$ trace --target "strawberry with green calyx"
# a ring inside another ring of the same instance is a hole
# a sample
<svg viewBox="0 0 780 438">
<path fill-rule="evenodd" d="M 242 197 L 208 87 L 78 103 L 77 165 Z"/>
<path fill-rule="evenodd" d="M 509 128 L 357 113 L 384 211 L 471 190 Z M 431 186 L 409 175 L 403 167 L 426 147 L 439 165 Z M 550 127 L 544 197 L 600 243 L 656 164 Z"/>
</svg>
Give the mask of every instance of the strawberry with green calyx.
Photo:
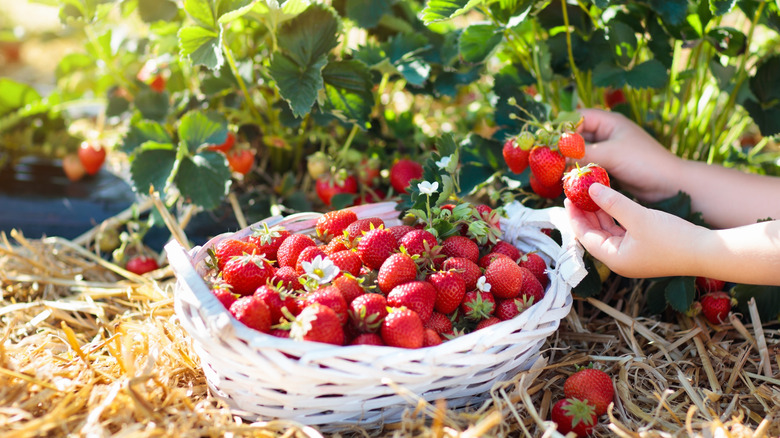
<svg viewBox="0 0 780 438">
<path fill-rule="evenodd" d="M 477 286 L 477 282 L 481 275 L 481 270 L 477 264 L 468 259 L 460 257 L 452 257 L 445 260 L 442 266 L 442 270 L 455 272 L 459 274 L 463 277 L 467 291 L 474 290 Z"/>
<path fill-rule="evenodd" d="M 248 254 L 261 254 L 261 253 L 258 247 L 250 242 L 246 242 L 241 240 L 228 238 L 220 241 L 214 249 L 214 256 L 217 261 L 217 269 L 220 271 L 224 270 L 224 266 L 230 261 L 232 257 Z"/>
<path fill-rule="evenodd" d="M 503 146 L 502 153 L 504 160 L 508 167 L 513 173 L 518 174 L 522 173 L 528 166 L 529 155 L 530 153 L 530 148 L 524 149 L 520 146 L 520 142 L 517 137 L 511 137 L 506 140 Z M 532 136 L 531 134 L 527 132 L 523 134 L 528 134 Z"/>
<path fill-rule="evenodd" d="M 342 325 L 336 312 L 328 306 L 317 303 L 313 303 L 304 308 L 299 315 L 290 322 L 290 339 L 327 343 L 335 345 L 343 345 L 345 339 Z"/>
<path fill-rule="evenodd" d="M 320 199 L 326 206 L 330 206 L 333 196 L 340 194 L 351 194 L 356 195 L 358 192 L 358 186 L 357 179 L 352 175 L 347 175 L 345 174 L 338 177 L 322 176 L 316 180 L 315 187 L 315 191 Z"/>
<path fill-rule="evenodd" d="M 605 372 L 591 367 L 586 367 L 580 369 L 565 380 L 564 385 L 564 394 L 567 399 L 573 398 L 586 401 L 593 406 L 596 416 L 600 416 L 606 413 L 609 404 L 613 402 L 614 396 L 614 389 L 612 380 Z"/>
<path fill-rule="evenodd" d="M 416 161 L 408 159 L 401 159 L 392 166 L 390 170 L 390 182 L 395 191 L 399 193 L 407 193 L 413 179 L 414 180 L 421 179 L 423 175 L 423 168 L 421 164 Z"/>
<path fill-rule="evenodd" d="M 421 348 L 424 344 L 424 331 L 423 322 L 418 314 L 414 311 L 404 306 L 399 308 L 392 308 L 384 320 L 380 329 L 380 333 L 385 345 L 403 348 Z"/>
<path fill-rule="evenodd" d="M 261 255 L 253 254 L 245 254 L 245 255 L 233 257 L 226 263 L 222 272 L 222 277 L 225 282 L 231 286 L 233 292 L 241 296 L 251 295 L 261 286 L 266 284 L 274 275 L 275 269 L 267 259 Z"/>
<path fill-rule="evenodd" d="M 495 297 L 488 291 L 475 290 L 466 293 L 460 305 L 460 309 L 464 317 L 470 320 L 477 321 L 481 321 L 492 317 L 495 311 L 496 307 Z"/>
<path fill-rule="evenodd" d="M 277 252 L 277 262 L 279 267 L 288 266 L 295 268 L 300 254 L 305 248 L 312 246 L 316 246 L 316 242 L 310 237 L 304 234 L 299 234 L 295 233 L 286 238 L 280 245 Z"/>
<path fill-rule="evenodd" d="M 343 210 L 330 211 L 326 213 L 317 220 L 315 227 L 317 237 L 323 242 L 328 243 L 334 236 L 341 236 L 347 227 L 358 219 L 355 212 L 347 209 L 341 209 Z"/>
<path fill-rule="evenodd" d="M 393 254 L 384 261 L 379 269 L 377 279 L 377 283 L 381 292 L 387 294 L 396 286 L 415 280 L 417 276 L 417 265 L 414 259 L 409 255 L 402 252 Z"/>
<path fill-rule="evenodd" d="M 359 240 L 368 232 L 374 229 L 384 228 L 384 221 L 380 218 L 372 217 L 357 220 L 348 226 L 343 234 L 352 248 L 356 247 Z"/>
<path fill-rule="evenodd" d="M 251 228 L 252 234 L 241 239 L 255 245 L 258 249 L 258 254 L 265 254 L 266 258 L 273 261 L 277 260 L 277 253 L 279 247 L 285 239 L 292 234 L 280 226 L 276 226 L 269 228 L 266 223 L 262 223 L 262 228 L 255 227 Z"/>
<path fill-rule="evenodd" d="M 316 303 L 329 307 L 335 312 L 341 325 L 345 325 L 349 318 L 348 312 L 349 308 L 343 296 L 337 287 L 333 286 L 321 286 L 320 288 L 304 296 L 304 307 L 306 307 Z"/>
<path fill-rule="evenodd" d="M 349 306 L 349 316 L 353 326 L 361 333 L 374 333 L 378 332 L 384 320 L 388 313 L 387 308 L 388 304 L 386 299 L 383 295 L 374 293 L 366 293 L 354 299 Z"/>
<path fill-rule="evenodd" d="M 269 333 L 271 329 L 271 313 L 266 303 L 259 297 L 252 295 L 239 298 L 231 304 L 229 311 L 236 319 L 248 327 L 264 333 Z"/>
<path fill-rule="evenodd" d="M 387 294 L 387 302 L 390 307 L 405 307 L 413 310 L 424 324 L 432 315 L 437 298 L 437 291 L 432 283 L 425 281 L 411 281 L 395 287 Z"/>
<path fill-rule="evenodd" d="M 362 261 L 356 252 L 349 250 L 343 250 L 331 253 L 325 257 L 330 260 L 343 272 L 349 273 L 354 276 L 359 276 L 362 265 Z"/>
<path fill-rule="evenodd" d="M 551 187 L 556 185 L 562 179 L 566 166 L 566 159 L 557 150 L 553 150 L 549 147 L 545 146 L 536 146 L 531 150 L 529 158 L 529 165 L 532 173 L 543 186 Z"/>
<path fill-rule="evenodd" d="M 263 285 L 256 290 L 253 295 L 261 299 L 268 306 L 272 323 L 275 324 L 285 320 L 285 313 L 283 309 L 286 309 L 291 315 L 297 315 L 300 311 L 297 299 L 285 289 L 276 287 L 271 285 Z"/>
<path fill-rule="evenodd" d="M 466 291 L 465 282 L 462 276 L 452 271 L 435 272 L 428 277 L 427 281 L 434 286 L 436 293 L 434 308 L 437 312 L 448 314 L 456 310 L 463 300 Z"/>
<path fill-rule="evenodd" d="M 592 212 L 599 210 L 600 208 L 591 198 L 588 191 L 590 186 L 595 183 L 599 183 L 608 187 L 610 186 L 609 177 L 605 169 L 595 164 L 591 163 L 586 166 L 582 167 L 577 166 L 564 176 L 564 192 L 567 198 L 576 206 L 582 210 Z"/>
<path fill-rule="evenodd" d="M 329 255 L 342 251 L 351 249 L 351 245 L 344 234 L 343 236 L 335 237 L 324 247 L 324 252 Z"/>
<path fill-rule="evenodd" d="M 366 292 L 362 285 L 363 279 L 359 279 L 347 272 L 340 275 L 333 280 L 332 285 L 337 288 L 344 298 L 348 305 L 349 304 L 358 297 L 366 293 Z"/>
<path fill-rule="evenodd" d="M 276 269 L 271 280 L 271 284 L 279 284 L 283 287 L 290 290 L 302 290 L 303 286 L 299 280 L 299 276 L 295 268 L 287 266 Z"/>
<path fill-rule="evenodd" d="M 303 266 L 303 263 L 306 262 L 311 263 L 315 257 L 319 257 L 324 260 L 327 256 L 321 248 L 317 246 L 308 246 L 303 249 L 300 253 L 297 259 L 296 264 L 296 272 L 300 275 L 304 275 L 306 271 Z"/>
<path fill-rule="evenodd" d="M 551 413 L 551 420 L 556 423 L 558 432 L 564 435 L 570 432 L 574 432 L 578 438 L 589 436 L 597 423 L 597 417 L 594 407 L 585 401 L 573 398 L 566 398 L 558 401 L 553 407 Z"/>
<path fill-rule="evenodd" d="M 515 317 L 532 306 L 536 300 L 531 296 L 523 296 L 519 297 L 501 300 L 497 302 L 495 314 L 500 320 L 508 320 Z"/>
<path fill-rule="evenodd" d="M 727 292 L 718 291 L 708 293 L 702 296 L 700 300 L 702 313 L 711 324 L 717 325 L 722 323 L 728 319 L 728 315 L 734 303 L 731 296 Z"/>
<path fill-rule="evenodd" d="M 464 236 L 452 236 L 445 239 L 442 243 L 442 253 L 449 257 L 460 257 L 468 259 L 475 263 L 479 261 L 479 247 L 474 241 Z"/>
<path fill-rule="evenodd" d="M 231 289 L 227 284 L 222 283 L 216 285 L 212 287 L 211 291 L 214 296 L 221 302 L 226 309 L 229 309 L 230 307 L 237 299 L 236 295 L 232 293 Z"/>
<path fill-rule="evenodd" d="M 392 233 L 387 230 L 383 227 L 367 231 L 360 240 L 357 247 L 357 252 L 366 267 L 373 270 L 379 269 L 387 258 L 398 249 L 398 243 Z"/>
<path fill-rule="evenodd" d="M 583 137 L 578 132 L 563 132 L 560 137 L 557 145 L 560 153 L 565 157 L 575 159 L 580 159 L 584 158 L 585 152 L 585 142 Z"/>
</svg>

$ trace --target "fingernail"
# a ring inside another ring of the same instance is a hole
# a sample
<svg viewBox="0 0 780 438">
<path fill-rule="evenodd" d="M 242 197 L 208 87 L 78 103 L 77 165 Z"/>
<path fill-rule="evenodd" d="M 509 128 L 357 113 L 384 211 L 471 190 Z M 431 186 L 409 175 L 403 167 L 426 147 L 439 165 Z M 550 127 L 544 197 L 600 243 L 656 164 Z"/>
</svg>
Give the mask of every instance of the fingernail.
<svg viewBox="0 0 780 438">
<path fill-rule="evenodd" d="M 604 190 L 604 186 L 602 184 L 598 183 L 593 183 L 589 188 L 589 193 L 593 198 L 593 196 L 597 197 L 601 195 L 602 194 Z"/>
</svg>

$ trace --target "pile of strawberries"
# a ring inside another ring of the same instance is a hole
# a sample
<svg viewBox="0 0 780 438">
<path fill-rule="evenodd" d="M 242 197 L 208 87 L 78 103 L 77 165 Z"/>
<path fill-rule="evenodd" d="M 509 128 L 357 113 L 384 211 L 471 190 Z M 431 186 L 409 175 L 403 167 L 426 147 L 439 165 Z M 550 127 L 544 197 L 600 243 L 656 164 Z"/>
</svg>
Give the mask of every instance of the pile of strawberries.
<svg viewBox="0 0 780 438">
<path fill-rule="evenodd" d="M 543 297 L 549 280 L 545 260 L 535 252 L 524 253 L 511 243 L 500 239 L 500 209 L 464 204 L 433 207 L 431 215 L 448 222 L 448 232 L 441 232 L 411 215 L 406 216 L 403 225 L 387 226 L 380 217 L 359 218 L 349 209 L 328 212 L 319 218 L 313 234 L 292 233 L 280 227 L 254 229 L 251 235 L 240 239 L 226 238 L 210 250 L 209 273 L 206 280 L 214 294 L 236 319 L 253 329 L 279 337 L 341 345 L 367 344 L 411 348 L 434 346 L 453 338 L 515 317 Z"/>
<path fill-rule="evenodd" d="M 556 423 L 558 432 L 565 434 L 572 432 L 578 437 L 590 436 L 598 422 L 598 418 L 607 413 L 609 405 L 614 400 L 614 388 L 611 378 L 605 372 L 589 366 L 580 369 L 566 379 L 564 383 L 564 398 L 557 401 L 551 410 L 551 420 Z"/>
</svg>

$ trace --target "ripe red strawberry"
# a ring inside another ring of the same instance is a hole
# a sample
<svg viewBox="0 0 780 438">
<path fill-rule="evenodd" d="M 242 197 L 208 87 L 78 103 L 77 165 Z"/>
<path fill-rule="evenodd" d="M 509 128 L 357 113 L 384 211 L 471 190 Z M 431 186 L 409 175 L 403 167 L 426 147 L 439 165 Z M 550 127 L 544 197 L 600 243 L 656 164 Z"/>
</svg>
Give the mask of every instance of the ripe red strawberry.
<svg viewBox="0 0 780 438">
<path fill-rule="evenodd" d="M 521 267 L 523 282 L 521 287 L 520 296 L 524 298 L 533 298 L 535 304 L 540 301 L 545 295 L 544 288 L 535 276 L 527 268 Z"/>
<path fill-rule="evenodd" d="M 720 291 L 708 293 L 701 297 L 700 301 L 702 308 L 702 313 L 707 319 L 711 323 L 716 325 L 720 324 L 728 319 L 728 315 L 732 306 L 732 300 L 728 293 Z"/>
<path fill-rule="evenodd" d="M 250 295 L 254 293 L 258 287 L 266 284 L 266 282 L 272 278 L 275 270 L 271 263 L 261 255 L 250 254 L 231 258 L 225 266 L 222 272 L 222 277 L 225 282 L 231 286 L 233 292 L 239 295 Z"/>
<path fill-rule="evenodd" d="M 530 150 L 525 150 L 521 148 L 515 138 L 516 137 L 511 137 L 505 141 L 502 152 L 505 162 L 511 171 L 516 174 L 520 174 L 528 167 L 529 161 Z"/>
<path fill-rule="evenodd" d="M 415 280 L 417 275 L 417 266 L 414 260 L 408 254 L 400 253 L 395 253 L 385 260 L 379 269 L 377 279 L 377 283 L 381 291 L 386 294 L 390 292 L 393 288 L 404 283 Z"/>
<path fill-rule="evenodd" d="M 269 333 L 271 326 L 271 313 L 266 303 L 261 298 L 252 295 L 242 297 L 237 300 L 230 306 L 229 311 L 236 319 L 248 327 L 264 333 Z"/>
<path fill-rule="evenodd" d="M 433 346 L 440 345 L 443 341 L 440 335 L 435 331 L 431 329 L 424 329 L 423 342 L 423 347 L 429 347 Z"/>
<path fill-rule="evenodd" d="M 340 182 L 335 180 L 329 176 L 322 176 L 318 178 L 315 184 L 315 190 L 319 198 L 326 206 L 330 206 L 333 196 L 344 193 L 349 194 L 358 194 L 358 185 L 357 180 L 354 176 L 350 175 Z"/>
<path fill-rule="evenodd" d="M 217 151 L 221 152 L 226 153 L 234 146 L 236 138 L 235 133 L 232 132 L 228 132 L 226 138 L 224 142 L 220 144 L 211 144 L 207 145 L 207 149 L 213 151 Z"/>
<path fill-rule="evenodd" d="M 553 150 L 546 146 L 536 146 L 531 150 L 529 158 L 529 165 L 532 173 L 541 184 L 548 187 L 556 185 L 563 176 L 566 165 L 565 158 L 558 151 Z"/>
<path fill-rule="evenodd" d="M 352 340 L 348 345 L 364 345 L 383 346 L 385 345 L 380 335 L 376 333 L 361 333 Z"/>
<path fill-rule="evenodd" d="M 315 227 L 318 238 L 327 244 L 334 236 L 343 236 L 343 231 L 352 223 L 358 219 L 355 212 L 347 209 L 343 209 L 341 210 L 331 211 L 326 213 L 317 220 Z"/>
<path fill-rule="evenodd" d="M 386 259 L 398 248 L 398 244 L 391 232 L 383 228 L 379 228 L 367 232 L 360 240 L 357 248 L 357 252 L 363 262 L 364 265 L 373 270 L 379 269 Z"/>
<path fill-rule="evenodd" d="M 302 275 L 306 272 L 303 266 L 303 263 L 306 262 L 310 263 L 318 256 L 323 259 L 327 257 L 324 251 L 320 247 L 316 246 L 310 246 L 303 248 L 298 257 L 295 265 L 296 271 L 298 275 Z"/>
<path fill-rule="evenodd" d="M 255 158 L 255 151 L 247 149 L 233 149 L 226 154 L 229 166 L 232 171 L 245 176 L 253 167 Z"/>
<path fill-rule="evenodd" d="M 331 260 L 335 266 L 339 268 L 342 273 L 346 272 L 354 276 L 359 276 L 362 265 L 362 261 L 356 252 L 349 250 L 343 250 L 327 255 L 327 259 Z"/>
<path fill-rule="evenodd" d="M 535 303 L 534 299 L 531 297 L 519 297 L 501 300 L 497 302 L 495 314 L 500 320 L 508 320 L 514 318 Z"/>
<path fill-rule="evenodd" d="M 254 228 L 252 234 L 243 239 L 244 240 L 253 244 L 258 248 L 258 254 L 265 254 L 267 259 L 273 261 L 277 260 L 277 252 L 279 247 L 286 238 L 290 236 L 291 233 L 283 228 L 275 226 L 270 228 L 264 223 L 262 228 Z"/>
<path fill-rule="evenodd" d="M 452 322 L 445 314 L 435 311 L 433 311 L 429 319 L 423 324 L 426 329 L 431 329 L 437 332 L 438 334 L 443 335 L 451 334 L 453 330 Z"/>
<path fill-rule="evenodd" d="M 279 247 L 277 254 L 277 262 L 279 267 L 288 266 L 295 268 L 299 255 L 305 248 L 316 245 L 315 241 L 310 237 L 304 234 L 292 234 L 283 241 Z"/>
<path fill-rule="evenodd" d="M 354 276 L 348 275 L 341 275 L 332 281 L 332 285 L 338 288 L 348 305 L 356 298 L 364 294 L 365 292 L 360 282 Z"/>
<path fill-rule="evenodd" d="M 427 230 L 419 229 L 415 229 L 403 235 L 399 241 L 399 245 L 403 245 L 409 255 L 423 255 L 428 252 L 438 244 L 438 242 L 435 236 Z"/>
<path fill-rule="evenodd" d="M 564 192 L 567 198 L 579 208 L 585 211 L 597 211 L 600 207 L 593 201 L 588 192 L 589 187 L 595 183 L 600 183 L 608 187 L 610 186 L 609 176 L 606 171 L 601 167 L 591 163 L 584 167 L 577 167 L 566 174 L 564 178 Z"/>
<path fill-rule="evenodd" d="M 436 293 L 434 308 L 437 312 L 448 314 L 456 310 L 462 301 L 466 291 L 465 282 L 462 276 L 452 271 L 440 271 L 432 274 L 428 277 L 427 281 L 435 287 Z"/>
<path fill-rule="evenodd" d="M 364 234 L 373 229 L 377 229 L 384 226 L 384 221 L 380 218 L 373 217 L 371 218 L 360 219 L 350 224 L 346 229 L 347 239 L 353 248 L 355 245 L 356 239 L 362 238 Z"/>
<path fill-rule="evenodd" d="M 519 259 L 518 264 L 522 267 L 526 268 L 533 273 L 542 286 L 546 286 L 549 279 L 545 272 L 547 268 L 546 262 L 544 260 L 538 253 L 532 251 L 523 255 Z"/>
<path fill-rule="evenodd" d="M 87 174 L 94 175 L 98 172 L 106 158 L 106 150 L 103 146 L 95 144 L 91 144 L 87 142 L 83 142 L 80 146 L 78 152 L 78 156 Z"/>
<path fill-rule="evenodd" d="M 304 288 L 299 281 L 299 276 L 295 268 L 288 266 L 284 266 L 275 271 L 271 281 L 272 285 L 277 285 L 281 282 L 282 286 L 290 290 L 300 290 Z"/>
<path fill-rule="evenodd" d="M 483 269 L 487 269 L 492 262 L 498 258 L 505 258 L 509 260 L 515 262 L 510 257 L 503 253 L 491 252 L 480 258 L 478 262 L 478 266 Z"/>
<path fill-rule="evenodd" d="M 725 282 L 720 280 L 715 279 L 706 277 L 695 277 L 695 283 L 696 287 L 699 291 L 704 293 L 711 292 L 723 291 L 725 287 Z"/>
<path fill-rule="evenodd" d="M 138 275 L 142 275 L 149 272 L 153 271 L 159 268 L 159 266 L 157 262 L 154 258 L 141 255 L 132 258 L 128 260 L 126 264 L 125 269 Z"/>
<path fill-rule="evenodd" d="M 262 300 L 268 307 L 270 312 L 270 316 L 272 324 L 276 324 L 283 320 L 287 320 L 282 309 L 286 308 L 289 313 L 296 316 L 300 311 L 297 300 L 289 293 L 269 285 L 262 285 L 255 291 L 254 295 Z"/>
<path fill-rule="evenodd" d="M 522 254 L 520 250 L 514 245 L 509 242 L 501 240 L 496 243 L 491 250 L 492 253 L 501 253 L 506 255 L 512 259 L 516 261 L 520 258 Z"/>
<path fill-rule="evenodd" d="M 627 102 L 622 89 L 612 89 L 604 91 L 604 97 L 606 106 L 611 109 L 619 104 Z"/>
<path fill-rule="evenodd" d="M 343 345 L 345 337 L 343 329 L 336 312 L 329 307 L 318 303 L 313 303 L 303 309 L 291 324 L 290 335 L 291 339 L 319 342 L 327 343 L 335 345 Z"/>
<path fill-rule="evenodd" d="M 558 151 L 565 157 L 575 159 L 580 159 L 584 158 L 585 152 L 585 142 L 583 137 L 579 133 L 573 132 L 565 132 L 561 134 L 558 144 Z"/>
<path fill-rule="evenodd" d="M 217 259 L 218 267 L 220 271 L 224 270 L 225 265 L 232 257 L 247 254 L 254 254 L 252 253 L 260 254 L 259 249 L 254 244 L 240 240 L 227 238 L 219 242 L 215 248 L 214 252 Z"/>
<path fill-rule="evenodd" d="M 343 236 L 335 237 L 324 247 L 324 252 L 329 255 L 338 252 L 351 249 L 351 247 L 349 242 L 346 237 L 342 235 Z"/>
<path fill-rule="evenodd" d="M 361 333 L 376 333 L 380 328 L 384 319 L 387 315 L 387 300 L 383 295 L 374 293 L 366 293 L 355 298 L 349 305 L 349 316 L 353 326 Z"/>
<path fill-rule="evenodd" d="M 415 228 L 409 225 L 398 225 L 387 228 L 394 236 L 399 243 L 403 237 L 409 232 L 414 230 Z"/>
<path fill-rule="evenodd" d="M 290 330 L 287 328 L 282 327 L 278 327 L 276 328 L 272 328 L 268 334 L 275 337 L 287 339 L 290 338 Z"/>
<path fill-rule="evenodd" d="M 567 398 L 573 398 L 586 401 L 594 407 L 594 412 L 598 417 L 606 413 L 609 405 L 614 400 L 614 390 L 613 383 L 609 375 L 602 371 L 594 368 L 583 368 L 568 377 L 564 383 L 564 396 Z"/>
<path fill-rule="evenodd" d="M 390 307 L 406 307 L 416 312 L 423 323 L 429 319 L 434 309 L 434 305 L 437 298 L 437 292 L 435 288 L 431 283 L 424 281 L 412 281 L 397 286 L 390 291 L 387 295 L 387 302 Z"/>
<path fill-rule="evenodd" d="M 442 269 L 449 272 L 451 270 L 461 275 L 464 280 L 466 290 L 470 291 L 475 289 L 478 280 L 482 273 L 478 265 L 472 261 L 468 259 L 460 257 L 450 257 L 443 262 Z"/>
<path fill-rule="evenodd" d="M 386 345 L 404 348 L 422 348 L 424 341 L 424 332 L 423 323 L 419 315 L 411 309 L 403 308 L 394 308 L 385 318 L 380 330 L 381 336 Z"/>
<path fill-rule="evenodd" d="M 523 277 L 522 268 L 513 261 L 507 257 L 499 257 L 492 262 L 487 268 L 485 272 L 486 281 L 491 285 L 491 291 L 497 299 L 501 299 L 514 298 L 520 294 L 523 281 Z"/>
<path fill-rule="evenodd" d="M 237 297 L 231 292 L 230 288 L 226 287 L 222 287 L 218 286 L 213 288 L 212 292 L 216 297 L 223 305 L 227 309 L 229 309 L 233 302 L 237 301 Z"/>
<path fill-rule="evenodd" d="M 548 199 L 557 199 L 563 192 L 563 182 L 564 181 L 560 180 L 553 185 L 549 186 L 544 185 L 536 178 L 534 174 L 530 174 L 529 180 L 532 191 L 541 197 Z"/>
<path fill-rule="evenodd" d="M 585 437 L 591 434 L 597 422 L 597 417 L 592 406 L 582 400 L 572 399 L 562 399 L 555 404 L 551 412 L 551 420 L 557 424 L 557 431 L 564 435 L 573 432 L 580 438 Z"/>
<path fill-rule="evenodd" d="M 476 330 L 479 330 L 496 324 L 500 322 L 501 322 L 501 320 L 495 316 L 491 316 L 478 322 L 476 326 Z"/>
<path fill-rule="evenodd" d="M 492 293 L 478 290 L 466 292 L 460 305 L 460 309 L 464 318 L 476 321 L 483 320 L 489 318 L 495 313 L 496 307 L 496 302 Z"/>
<path fill-rule="evenodd" d="M 395 191 L 399 193 L 406 193 L 411 181 L 417 179 L 421 179 L 423 174 L 423 168 L 421 164 L 415 161 L 407 159 L 402 159 L 395 163 L 390 170 L 390 182 Z"/>
<path fill-rule="evenodd" d="M 348 306 L 346 300 L 337 287 L 333 286 L 322 287 L 304 297 L 304 307 L 307 307 L 315 303 L 319 303 L 332 309 L 336 314 L 341 325 L 346 324 L 349 318 L 348 311 Z"/>
<path fill-rule="evenodd" d="M 477 263 L 479 259 L 479 247 L 474 241 L 464 236 L 451 236 L 444 240 L 442 244 L 442 253 L 451 257 L 462 257 L 471 260 L 472 262 Z"/>
</svg>

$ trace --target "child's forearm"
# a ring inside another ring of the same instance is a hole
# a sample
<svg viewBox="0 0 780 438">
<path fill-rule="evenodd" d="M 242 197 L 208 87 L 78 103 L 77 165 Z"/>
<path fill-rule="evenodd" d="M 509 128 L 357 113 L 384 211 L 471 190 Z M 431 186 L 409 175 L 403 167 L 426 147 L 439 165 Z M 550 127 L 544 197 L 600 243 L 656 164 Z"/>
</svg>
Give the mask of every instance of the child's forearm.
<svg viewBox="0 0 780 438">
<path fill-rule="evenodd" d="M 697 255 L 696 259 L 700 260 L 699 275 L 738 283 L 768 285 L 780 285 L 780 221 L 776 220 L 729 229 L 708 231 L 696 248 Z"/>
<path fill-rule="evenodd" d="M 747 173 L 734 169 L 693 161 L 685 161 L 679 172 L 678 179 L 679 189 L 691 195 L 693 210 L 701 212 L 705 221 L 716 228 L 726 228 L 737 227 L 754 223 L 758 220 L 767 218 L 780 219 L 780 178 Z"/>
</svg>

